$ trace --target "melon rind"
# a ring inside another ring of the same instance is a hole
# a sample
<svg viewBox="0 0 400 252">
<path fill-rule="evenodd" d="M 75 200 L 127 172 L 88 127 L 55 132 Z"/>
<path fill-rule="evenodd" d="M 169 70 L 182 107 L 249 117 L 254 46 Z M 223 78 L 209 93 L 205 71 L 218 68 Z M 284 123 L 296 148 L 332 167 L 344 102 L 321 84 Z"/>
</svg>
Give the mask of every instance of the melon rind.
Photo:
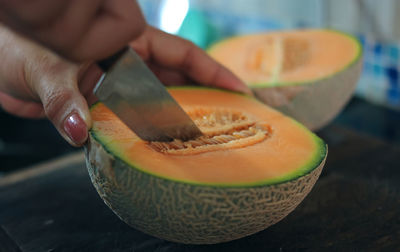
<svg viewBox="0 0 400 252">
<path fill-rule="evenodd" d="M 165 179 L 142 171 L 131 166 L 108 151 L 95 137 L 92 131 L 85 149 L 86 153 L 86 162 L 91 180 L 102 199 L 114 212 L 118 216 L 129 225 L 143 232 L 166 240 L 189 244 L 211 244 L 229 241 L 253 234 L 266 228 L 276 223 L 292 212 L 310 191 L 317 180 L 325 163 L 326 153 L 324 159 L 306 174 L 281 183 L 261 185 L 248 187 L 236 186 L 225 186 L 199 185 Z"/>
<path fill-rule="evenodd" d="M 359 41 L 353 36 L 344 32 L 335 30 L 323 29 L 323 31 L 336 33 L 346 37 L 351 40 L 355 44 L 356 57 L 347 65 L 333 74 L 326 76 L 322 78 L 309 81 L 288 83 L 284 82 L 272 83 L 247 83 L 257 98 L 264 103 L 275 108 L 285 114 L 297 120 L 311 130 L 315 131 L 321 129 L 332 121 L 346 105 L 354 92 L 360 76 L 362 68 L 362 47 Z M 211 46 L 207 51 L 212 57 L 212 52 L 217 45 L 220 46 L 225 42 L 238 38 L 240 36 L 235 36 L 218 42 Z"/>
<path fill-rule="evenodd" d="M 322 128 L 328 124 L 336 117 L 349 101 L 355 90 L 362 68 L 362 60 L 358 58 L 355 63 L 349 66 L 345 69 L 326 78 L 298 85 L 284 85 L 276 87 L 267 87 L 251 86 L 253 92 L 258 99 L 266 104 L 271 106 L 285 114 L 297 120 L 311 130 L 315 131 Z"/>
</svg>

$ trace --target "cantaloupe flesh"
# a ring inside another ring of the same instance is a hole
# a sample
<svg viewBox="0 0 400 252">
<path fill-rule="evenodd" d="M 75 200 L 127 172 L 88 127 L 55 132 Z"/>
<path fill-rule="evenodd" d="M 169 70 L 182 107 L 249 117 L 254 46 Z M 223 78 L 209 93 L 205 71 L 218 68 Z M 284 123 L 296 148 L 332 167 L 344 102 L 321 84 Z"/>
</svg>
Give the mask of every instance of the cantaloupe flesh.
<svg viewBox="0 0 400 252">
<path fill-rule="evenodd" d="M 263 33 L 234 37 L 223 41 L 212 46 L 208 51 L 212 57 L 236 74 L 245 82 L 254 87 L 260 86 L 269 86 L 302 83 L 306 83 L 318 79 L 324 78 L 342 70 L 358 58 L 361 52 L 361 48 L 358 42 L 352 37 L 340 32 L 329 30 L 300 30 L 298 31 L 291 31 Z"/>
<path fill-rule="evenodd" d="M 190 155 L 170 155 L 158 152 L 149 147 L 148 143 L 140 139 L 129 129 L 107 108 L 100 102 L 91 109 L 93 124 L 92 132 L 97 140 L 113 155 L 121 159 L 135 168 L 164 178 L 198 184 L 211 184 L 224 186 L 237 185 L 250 185 L 282 182 L 306 174 L 318 166 L 324 159 L 326 151 L 323 141 L 295 121 L 251 98 L 243 95 L 218 90 L 191 88 L 170 89 L 170 92 L 186 112 L 196 108 L 225 109 L 236 111 L 242 111 L 257 119 L 260 124 L 270 125 L 273 134 L 261 142 L 241 148 L 225 149 Z"/>
</svg>

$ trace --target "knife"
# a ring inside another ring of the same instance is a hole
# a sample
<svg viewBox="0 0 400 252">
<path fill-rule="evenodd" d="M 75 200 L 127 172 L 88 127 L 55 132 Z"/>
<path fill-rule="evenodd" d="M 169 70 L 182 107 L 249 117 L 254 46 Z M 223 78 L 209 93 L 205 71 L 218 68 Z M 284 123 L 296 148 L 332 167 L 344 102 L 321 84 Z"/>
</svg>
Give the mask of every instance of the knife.
<svg viewBox="0 0 400 252">
<path fill-rule="evenodd" d="M 202 135 L 201 131 L 168 92 L 165 87 L 152 72 L 132 48 L 127 47 L 108 58 L 96 63 L 104 72 L 95 87 L 94 92 L 95 96 L 117 115 L 132 131 L 142 139 L 148 141 L 171 141 L 174 139 L 180 139 L 184 141 L 195 138 Z"/>
</svg>

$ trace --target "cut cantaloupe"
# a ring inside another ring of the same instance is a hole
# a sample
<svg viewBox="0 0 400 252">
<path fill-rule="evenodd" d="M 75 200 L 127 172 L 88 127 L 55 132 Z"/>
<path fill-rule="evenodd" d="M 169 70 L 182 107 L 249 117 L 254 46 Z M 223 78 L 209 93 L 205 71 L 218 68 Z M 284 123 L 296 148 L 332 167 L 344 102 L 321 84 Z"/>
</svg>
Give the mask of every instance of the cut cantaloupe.
<svg viewBox="0 0 400 252">
<path fill-rule="evenodd" d="M 279 221 L 292 211 L 310 191 L 321 172 L 327 153 L 327 148 L 323 141 L 297 122 L 250 97 L 232 92 L 212 89 L 187 87 L 170 89 L 172 95 L 200 128 L 204 135 L 196 139 L 184 142 L 177 140 L 170 142 L 146 142 L 140 139 L 107 108 L 99 102 L 91 108 L 93 123 L 86 153 L 88 170 L 93 183 L 100 195 L 106 203 L 119 217 L 130 225 L 144 232 L 164 239 L 178 242 L 199 244 L 224 242 L 255 233 Z"/>
<path fill-rule="evenodd" d="M 294 30 L 290 31 L 263 33 L 239 36 L 226 39 L 215 44 L 208 49 L 209 54 L 219 62 L 227 67 L 252 88 L 256 97 L 267 104 L 272 106 L 284 113 L 291 116 L 313 130 L 319 129 L 329 123 L 340 111 L 351 97 L 359 78 L 362 64 L 361 55 L 361 45 L 355 38 L 347 34 L 330 30 Z"/>
</svg>

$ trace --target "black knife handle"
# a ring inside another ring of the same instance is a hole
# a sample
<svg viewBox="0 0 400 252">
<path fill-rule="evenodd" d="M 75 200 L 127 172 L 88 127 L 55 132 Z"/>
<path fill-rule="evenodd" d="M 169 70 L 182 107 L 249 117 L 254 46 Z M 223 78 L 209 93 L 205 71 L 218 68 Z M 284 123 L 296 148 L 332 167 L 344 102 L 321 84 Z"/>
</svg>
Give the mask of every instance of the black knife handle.
<svg viewBox="0 0 400 252">
<path fill-rule="evenodd" d="M 116 53 L 107 58 L 97 62 L 97 65 L 101 68 L 103 72 L 107 72 L 119 59 L 129 48 L 128 46 L 127 46 L 120 50 Z"/>
</svg>

